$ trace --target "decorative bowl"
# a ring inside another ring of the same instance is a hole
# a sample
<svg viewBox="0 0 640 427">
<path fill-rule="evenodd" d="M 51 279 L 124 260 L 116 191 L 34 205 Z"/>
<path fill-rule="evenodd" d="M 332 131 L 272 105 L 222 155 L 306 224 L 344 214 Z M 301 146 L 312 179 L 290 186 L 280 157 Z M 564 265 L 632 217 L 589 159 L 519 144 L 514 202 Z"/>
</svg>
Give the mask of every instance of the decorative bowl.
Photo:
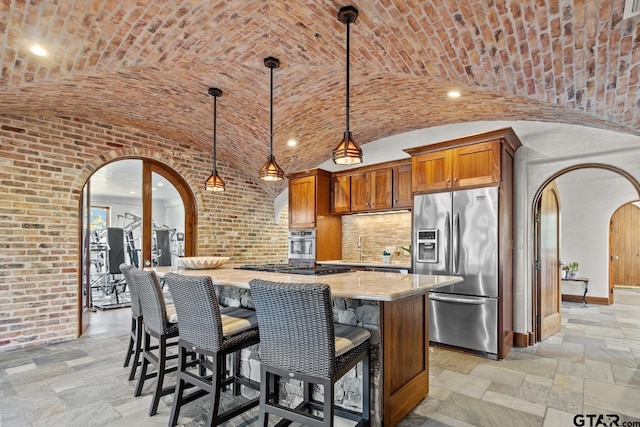
<svg viewBox="0 0 640 427">
<path fill-rule="evenodd" d="M 198 270 L 203 269 L 214 269 L 220 267 L 229 261 L 230 257 L 186 257 L 178 259 L 186 269 L 194 269 Z"/>
</svg>

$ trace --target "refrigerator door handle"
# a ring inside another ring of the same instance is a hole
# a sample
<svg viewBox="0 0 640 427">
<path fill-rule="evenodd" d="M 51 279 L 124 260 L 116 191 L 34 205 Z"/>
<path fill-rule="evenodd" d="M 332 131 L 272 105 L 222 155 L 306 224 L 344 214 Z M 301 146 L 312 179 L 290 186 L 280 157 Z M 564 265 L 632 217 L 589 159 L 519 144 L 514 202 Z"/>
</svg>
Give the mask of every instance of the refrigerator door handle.
<svg viewBox="0 0 640 427">
<path fill-rule="evenodd" d="M 460 242 L 459 240 L 460 236 L 460 232 L 459 215 L 457 212 L 454 217 L 453 232 L 453 271 L 455 274 L 459 274 L 459 246 Z"/>
<path fill-rule="evenodd" d="M 483 299 L 470 299 L 455 297 L 451 297 L 429 294 L 429 299 L 437 301 L 450 302 L 465 304 L 476 305 L 483 305 L 486 301 Z"/>
<path fill-rule="evenodd" d="M 450 256 L 450 238 L 451 240 L 450 230 L 451 226 L 450 221 L 450 215 L 447 211 L 445 221 L 445 230 L 444 247 L 445 269 L 447 273 L 451 271 L 449 266 Z"/>
</svg>

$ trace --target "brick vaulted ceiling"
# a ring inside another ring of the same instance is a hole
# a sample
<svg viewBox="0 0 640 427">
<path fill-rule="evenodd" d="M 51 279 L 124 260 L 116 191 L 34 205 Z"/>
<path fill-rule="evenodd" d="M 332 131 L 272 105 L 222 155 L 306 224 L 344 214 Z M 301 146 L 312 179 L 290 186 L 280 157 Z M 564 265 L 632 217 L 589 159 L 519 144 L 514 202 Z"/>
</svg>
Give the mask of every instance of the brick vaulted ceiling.
<svg viewBox="0 0 640 427">
<path fill-rule="evenodd" d="M 266 159 L 269 143 L 269 69 L 262 64 L 265 56 L 279 57 L 282 67 L 274 71 L 274 154 L 287 173 L 313 167 L 328 159 L 344 132 L 346 26 L 337 20 L 338 8 L 352 3 L 361 13 L 351 28 L 351 129 L 361 145 L 391 135 L 434 126 L 480 120 L 533 120 L 580 124 L 640 135 L 640 17 L 622 20 L 624 0 L 358 0 L 354 1 L 312 0 L 5 0 L 0 1 L 1 52 L 0 114 L 55 115 L 87 118 L 139 129 L 191 144 L 210 157 L 212 134 L 212 100 L 206 90 L 213 85 L 225 93 L 218 103 L 218 156 L 240 169 L 257 172 Z M 28 50 L 32 43 L 39 43 L 50 51 L 48 57 L 37 57 Z M 456 101 L 446 98 L 447 90 L 457 88 L 464 95 Z M 294 150 L 285 145 L 291 137 L 300 143 Z"/>
</svg>

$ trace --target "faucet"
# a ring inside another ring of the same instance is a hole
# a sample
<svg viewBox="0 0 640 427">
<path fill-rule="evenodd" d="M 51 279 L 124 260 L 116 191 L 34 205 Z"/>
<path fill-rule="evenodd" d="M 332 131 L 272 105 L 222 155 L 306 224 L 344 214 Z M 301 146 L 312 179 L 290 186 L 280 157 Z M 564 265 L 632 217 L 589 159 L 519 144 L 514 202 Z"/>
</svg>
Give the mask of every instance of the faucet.
<svg viewBox="0 0 640 427">
<path fill-rule="evenodd" d="M 359 260 L 362 261 L 363 261 L 362 241 L 362 235 L 359 235 L 358 238 L 357 247 L 359 250 Z"/>
</svg>

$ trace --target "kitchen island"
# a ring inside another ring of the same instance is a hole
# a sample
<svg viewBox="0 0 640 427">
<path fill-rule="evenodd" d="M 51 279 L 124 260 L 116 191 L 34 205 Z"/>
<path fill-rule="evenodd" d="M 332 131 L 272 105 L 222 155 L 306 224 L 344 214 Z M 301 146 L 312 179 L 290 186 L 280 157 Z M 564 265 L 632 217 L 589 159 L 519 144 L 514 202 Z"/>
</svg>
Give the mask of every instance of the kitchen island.
<svg viewBox="0 0 640 427">
<path fill-rule="evenodd" d="M 436 287 L 450 284 L 463 280 L 454 276 L 440 276 L 359 271 L 331 275 L 315 276 L 241 270 L 234 269 L 232 265 L 213 270 L 185 270 L 183 274 L 194 276 L 209 275 L 215 284 L 220 287 L 220 302 L 224 305 L 239 305 L 253 308 L 248 284 L 253 278 L 286 283 L 325 283 L 330 286 L 334 300 L 335 321 L 367 328 L 372 332 L 370 365 L 371 403 L 371 425 L 393 426 L 427 395 L 429 390 L 428 337 L 428 290 Z M 349 386 L 337 385 L 344 388 L 343 401 L 336 403 L 347 408 L 357 409 L 358 390 L 349 390 Z M 255 371 L 255 357 L 250 357 L 247 369 L 252 377 L 260 373 Z M 169 271 L 169 267 L 157 268 L 157 272 L 160 276 Z M 289 392 L 296 387 L 286 387 Z"/>
</svg>

